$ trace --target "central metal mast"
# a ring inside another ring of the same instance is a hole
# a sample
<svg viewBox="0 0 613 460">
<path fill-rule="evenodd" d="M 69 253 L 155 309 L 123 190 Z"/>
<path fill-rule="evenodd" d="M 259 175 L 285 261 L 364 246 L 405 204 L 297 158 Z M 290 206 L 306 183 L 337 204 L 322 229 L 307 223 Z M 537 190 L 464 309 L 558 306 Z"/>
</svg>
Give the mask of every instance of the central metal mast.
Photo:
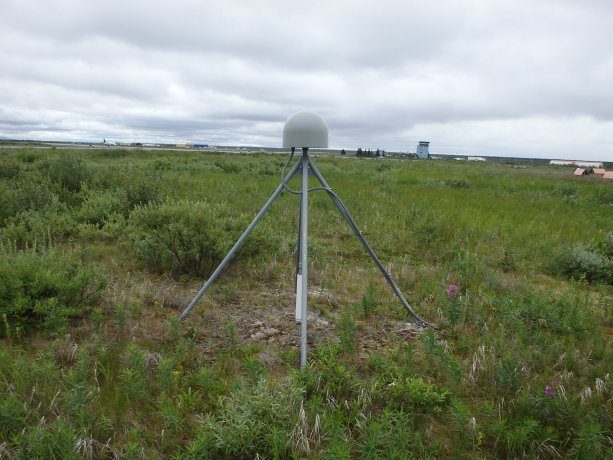
<svg viewBox="0 0 613 460">
<path fill-rule="evenodd" d="M 302 168 L 301 202 L 300 231 L 300 239 L 299 244 L 300 250 L 301 280 L 300 293 L 297 292 L 296 295 L 300 294 L 301 348 L 301 354 L 300 365 L 302 370 L 306 366 L 307 360 L 307 305 L 308 289 L 307 284 L 308 276 L 308 247 L 307 243 L 308 227 L 308 177 L 309 165 L 308 148 L 305 147 L 301 158 Z"/>
</svg>

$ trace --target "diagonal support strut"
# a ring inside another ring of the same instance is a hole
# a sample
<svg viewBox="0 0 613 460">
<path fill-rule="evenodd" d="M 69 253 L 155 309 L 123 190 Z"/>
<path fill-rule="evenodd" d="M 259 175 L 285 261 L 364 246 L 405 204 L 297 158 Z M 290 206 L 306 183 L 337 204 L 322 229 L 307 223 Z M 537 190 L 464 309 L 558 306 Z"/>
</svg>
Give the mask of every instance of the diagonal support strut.
<svg viewBox="0 0 613 460">
<path fill-rule="evenodd" d="M 330 197 L 353 231 L 363 246 L 366 251 L 379 269 L 407 311 L 416 321 L 422 327 L 428 326 L 434 328 L 434 326 L 420 317 L 411 307 L 387 270 L 378 258 L 372 249 L 369 245 L 341 200 L 331 189 L 313 162 L 309 159 L 307 164 Z"/>
<path fill-rule="evenodd" d="M 300 168 L 303 160 L 299 160 L 285 177 L 269 199 L 248 227 L 228 253 L 187 307 L 180 316 L 180 320 L 184 320 L 211 285 L 217 278 L 261 219 L 285 188 L 287 183 L 296 173 Z"/>
</svg>

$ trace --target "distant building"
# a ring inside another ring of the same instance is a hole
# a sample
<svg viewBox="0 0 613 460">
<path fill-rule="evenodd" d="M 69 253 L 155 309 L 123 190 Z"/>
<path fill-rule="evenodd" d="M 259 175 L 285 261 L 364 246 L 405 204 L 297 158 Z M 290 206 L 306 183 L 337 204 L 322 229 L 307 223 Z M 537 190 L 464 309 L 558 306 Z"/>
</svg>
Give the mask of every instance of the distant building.
<svg viewBox="0 0 613 460">
<path fill-rule="evenodd" d="M 573 160 L 551 160 L 549 164 L 551 165 L 572 166 L 580 167 L 585 168 L 602 168 L 604 163 L 600 162 Z"/>
<path fill-rule="evenodd" d="M 600 168 L 604 167 L 602 162 L 584 161 L 575 161 L 574 164 L 579 167 L 590 168 Z"/>
<path fill-rule="evenodd" d="M 572 173 L 576 176 L 580 176 L 587 175 L 588 173 L 588 171 L 582 168 L 576 168 L 574 172 Z"/>
<path fill-rule="evenodd" d="M 479 161 L 484 162 L 487 160 L 483 157 L 467 157 L 467 161 Z"/>
<path fill-rule="evenodd" d="M 606 170 L 602 168 L 594 168 L 593 171 L 594 174 L 598 174 L 603 175 L 606 173 Z"/>
<path fill-rule="evenodd" d="M 416 153 L 418 158 L 422 158 L 426 159 L 429 158 L 429 142 L 427 141 L 420 141 L 418 144 Z"/>
</svg>

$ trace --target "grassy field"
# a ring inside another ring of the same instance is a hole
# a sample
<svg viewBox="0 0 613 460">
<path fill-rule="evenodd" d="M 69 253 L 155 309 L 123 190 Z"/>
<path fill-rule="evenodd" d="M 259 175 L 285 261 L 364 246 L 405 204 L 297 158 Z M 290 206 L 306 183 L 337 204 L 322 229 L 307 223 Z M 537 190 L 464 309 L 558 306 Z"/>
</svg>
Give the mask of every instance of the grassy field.
<svg viewBox="0 0 613 460">
<path fill-rule="evenodd" d="M 417 312 L 438 328 L 425 330 L 415 327 L 324 191 L 309 195 L 309 366 L 299 372 L 299 326 L 294 321 L 294 278 L 299 196 L 283 194 L 214 286 L 183 323 L 178 316 L 279 183 L 285 156 L 151 151 L 95 150 L 71 151 L 9 148 L 0 150 L 0 459 L 60 458 L 363 458 L 610 458 L 613 454 L 613 388 L 610 378 L 613 362 L 613 184 L 593 177 L 573 177 L 568 168 L 491 163 L 325 157 L 313 159 Z"/>
</svg>

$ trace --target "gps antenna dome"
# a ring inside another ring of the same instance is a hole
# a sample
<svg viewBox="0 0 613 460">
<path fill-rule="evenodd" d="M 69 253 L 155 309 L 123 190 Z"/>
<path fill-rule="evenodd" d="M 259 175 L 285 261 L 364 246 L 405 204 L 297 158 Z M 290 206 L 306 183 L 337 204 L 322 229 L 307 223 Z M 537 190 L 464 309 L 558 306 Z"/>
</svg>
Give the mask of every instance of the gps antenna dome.
<svg viewBox="0 0 613 460">
<path fill-rule="evenodd" d="M 285 123 L 283 131 L 283 148 L 311 148 L 315 147 L 322 148 L 328 148 L 328 128 L 324 120 L 318 115 L 314 113 L 306 111 L 300 111 L 290 116 Z"/>
</svg>

